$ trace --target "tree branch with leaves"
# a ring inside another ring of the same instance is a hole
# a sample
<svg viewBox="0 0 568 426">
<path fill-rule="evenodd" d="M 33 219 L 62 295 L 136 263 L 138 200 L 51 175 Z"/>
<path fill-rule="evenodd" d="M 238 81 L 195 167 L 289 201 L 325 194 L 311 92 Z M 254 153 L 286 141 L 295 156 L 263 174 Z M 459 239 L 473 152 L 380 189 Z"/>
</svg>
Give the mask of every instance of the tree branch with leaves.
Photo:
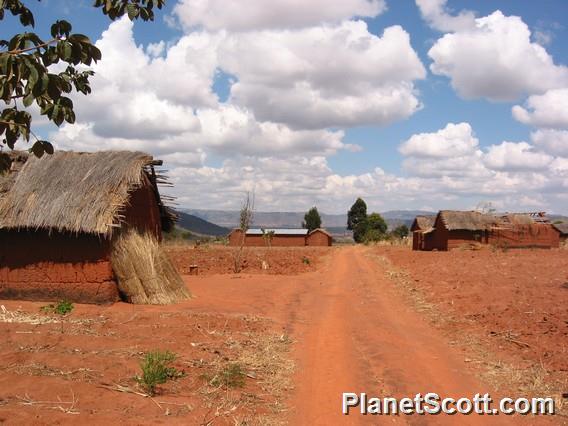
<svg viewBox="0 0 568 426">
<path fill-rule="evenodd" d="M 94 71 L 84 68 L 101 59 L 102 54 L 86 35 L 72 32 L 72 25 L 64 20 L 58 20 L 51 26 L 50 37 L 44 40 L 32 32 L 17 33 L 9 39 L 0 39 L 0 99 L 5 105 L 0 114 L 0 136 L 2 144 L 14 149 L 16 143 L 22 139 L 28 143 L 33 136 L 34 143 L 29 150 L 40 158 L 44 153 L 53 154 L 53 147 L 50 142 L 38 138 L 32 130 L 32 116 L 29 110 L 36 104 L 41 114 L 59 127 L 65 122 L 72 124 L 76 120 L 73 102 L 67 95 L 74 91 L 86 95 L 91 93 L 89 78 L 94 75 Z M 116 19 L 126 14 L 131 20 L 139 18 L 145 21 L 154 19 L 153 7 L 160 9 L 165 5 L 165 0 L 96 0 L 94 5 L 112 20 Z M 20 24 L 25 27 L 35 27 L 35 19 L 31 10 L 20 0 L 0 0 L 0 22 L 8 12 L 19 18 Z M 53 71 L 53 66 L 59 64 L 67 64 L 63 71 Z"/>
</svg>

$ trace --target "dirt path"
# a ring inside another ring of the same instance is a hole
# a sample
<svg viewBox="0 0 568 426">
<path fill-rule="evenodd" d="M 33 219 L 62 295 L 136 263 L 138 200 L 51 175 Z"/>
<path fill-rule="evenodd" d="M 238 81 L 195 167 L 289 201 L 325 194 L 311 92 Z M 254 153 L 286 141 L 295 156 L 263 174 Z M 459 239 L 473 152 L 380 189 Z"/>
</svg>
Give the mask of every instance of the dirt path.
<svg viewBox="0 0 568 426">
<path fill-rule="evenodd" d="M 481 385 L 470 373 L 462 355 L 452 347 L 415 312 L 411 310 L 408 303 L 392 290 L 392 285 L 377 262 L 367 256 L 365 247 L 347 247 L 336 251 L 329 267 L 318 273 L 320 285 L 313 285 L 299 302 L 294 328 L 297 347 L 298 371 L 296 377 L 296 392 L 292 402 L 291 424 L 310 424 L 314 425 L 398 423 L 419 424 L 456 424 L 486 424 L 489 419 L 471 416 L 450 417 L 436 416 L 406 416 L 384 418 L 372 416 L 362 416 L 356 412 L 348 416 L 341 415 L 341 392 L 365 392 L 369 395 L 382 396 L 413 396 L 417 393 L 436 392 L 442 396 L 463 397 L 493 391 Z M 509 419 L 491 417 L 491 424 L 501 424 Z"/>
<path fill-rule="evenodd" d="M 522 419 L 499 416 L 361 416 L 356 409 L 348 417 L 341 414 L 342 392 L 366 393 L 370 396 L 412 397 L 418 393 L 434 392 L 443 397 L 472 397 L 477 393 L 488 393 L 495 399 L 499 396 L 495 390 L 477 380 L 475 366 L 467 362 L 465 355 L 437 330 L 429 326 L 428 320 L 412 308 L 411 303 L 400 294 L 387 276 L 380 262 L 371 256 L 372 250 L 361 246 L 335 247 L 324 265 L 316 271 L 297 275 L 231 275 L 191 278 L 191 289 L 197 297 L 192 303 L 192 310 L 208 312 L 214 306 L 220 312 L 259 315 L 273 319 L 282 332 L 290 335 L 295 342 L 293 355 L 297 362 L 297 371 L 294 379 L 295 389 L 288 402 L 290 409 L 288 421 L 292 425 L 409 424 L 414 425 L 445 424 L 514 424 Z M 534 424 L 547 419 L 526 418 L 527 424 Z"/>
</svg>

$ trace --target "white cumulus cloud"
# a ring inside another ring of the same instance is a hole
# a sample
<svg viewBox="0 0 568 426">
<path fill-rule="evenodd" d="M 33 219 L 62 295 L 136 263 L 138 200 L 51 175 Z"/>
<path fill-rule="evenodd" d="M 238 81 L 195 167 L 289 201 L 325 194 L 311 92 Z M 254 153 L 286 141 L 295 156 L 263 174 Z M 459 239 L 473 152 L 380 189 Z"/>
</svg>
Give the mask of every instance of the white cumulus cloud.
<svg viewBox="0 0 568 426">
<path fill-rule="evenodd" d="M 512 113 L 514 118 L 522 123 L 538 127 L 561 128 L 568 129 L 568 87 L 560 89 L 550 90 L 541 95 L 531 95 L 526 102 L 526 106 L 524 107 L 517 105 L 512 108 Z"/>
<path fill-rule="evenodd" d="M 531 33 L 528 27 L 520 17 L 503 15 L 499 10 L 488 16 L 476 19 L 474 28 L 446 34 L 437 41 L 428 52 L 433 61 L 430 67 L 434 74 L 450 77 L 452 86 L 464 99 L 485 98 L 496 101 L 508 101 L 517 99 L 526 94 L 542 93 L 547 90 L 568 86 L 568 68 L 563 65 L 556 65 L 552 58 L 542 46 L 531 41 Z"/>
<path fill-rule="evenodd" d="M 549 165 L 553 161 L 553 157 L 545 153 L 539 152 L 535 152 L 533 146 L 526 142 L 509 142 L 505 141 L 498 145 L 491 146 L 484 157 L 484 161 L 488 168 L 495 170 L 514 171 L 546 170 Z"/>
<path fill-rule="evenodd" d="M 452 14 L 452 11 L 447 8 L 447 0 L 416 0 L 416 3 L 420 10 L 422 16 L 431 27 L 442 32 L 451 32 L 474 28 L 475 24 L 475 14 L 471 11 L 462 11 L 456 15 Z"/>
<path fill-rule="evenodd" d="M 322 23 L 334 23 L 354 17 L 374 17 L 386 10 L 385 0 L 344 0 L 338 1 L 316 0 L 249 0 L 244 2 L 237 0 L 181 0 L 174 6 L 174 13 L 184 28 L 190 30 L 198 27 L 213 31 L 226 30 L 233 32 L 257 30 L 261 29 L 298 28 L 318 25 Z"/>
<path fill-rule="evenodd" d="M 536 146 L 543 151 L 552 155 L 556 155 L 566 157 L 568 158 L 568 130 L 540 129 L 531 133 L 531 140 L 534 144 Z"/>
<path fill-rule="evenodd" d="M 316 128 L 350 126 L 367 124 L 384 125 L 407 118 L 421 107 L 413 82 L 425 77 L 425 70 L 416 53 L 411 46 L 408 33 L 398 25 L 385 29 L 382 37 L 371 34 L 363 21 L 348 21 L 336 26 L 323 26 L 293 31 L 268 31 L 229 35 L 219 52 L 221 68 L 237 78 L 237 82 L 232 85 L 230 101 L 251 109 L 260 120 L 284 123 L 296 128 Z"/>
<path fill-rule="evenodd" d="M 478 150 L 479 141 L 474 135 L 470 124 L 463 122 L 458 124 L 448 123 L 445 128 L 432 133 L 424 133 L 416 134 L 400 145 L 399 151 L 406 156 L 447 158 L 450 157 L 458 157 L 471 154 Z"/>
</svg>

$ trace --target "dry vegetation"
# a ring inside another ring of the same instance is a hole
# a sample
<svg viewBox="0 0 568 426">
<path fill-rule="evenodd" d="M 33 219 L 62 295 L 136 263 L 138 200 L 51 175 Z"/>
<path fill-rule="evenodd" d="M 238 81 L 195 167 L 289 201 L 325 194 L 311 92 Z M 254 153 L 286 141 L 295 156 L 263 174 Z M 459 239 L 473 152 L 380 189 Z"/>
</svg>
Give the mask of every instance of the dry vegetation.
<svg viewBox="0 0 568 426">
<path fill-rule="evenodd" d="M 74 422 L 128 422 L 133 414 L 153 424 L 170 416 L 186 424 L 279 424 L 284 409 L 283 398 L 292 385 L 290 379 L 294 367 L 289 355 L 290 339 L 285 335 L 275 333 L 271 321 L 256 317 L 190 313 L 183 305 L 160 307 L 136 307 L 120 304 L 107 308 L 79 305 L 71 315 L 46 315 L 38 313 L 42 304 L 23 302 L 0 308 L 0 338 L 3 342 L 0 352 L 0 386 L 5 390 L 0 399 L 0 421 L 6 419 L 20 423 L 58 423 L 72 417 Z M 171 365 L 178 374 L 155 388 L 156 396 L 150 396 L 136 378 L 141 373 L 140 364 L 147 352 L 155 350 L 169 351 L 176 356 Z M 238 386 L 231 380 L 219 380 L 229 372 L 229 379 L 237 370 Z"/>
<path fill-rule="evenodd" d="M 426 315 L 433 326 L 443 331 L 452 345 L 464 351 L 466 361 L 480 371 L 484 380 L 503 393 L 537 396 L 554 396 L 560 416 L 568 416 L 568 407 L 563 395 L 568 387 L 568 376 L 565 365 L 567 345 L 566 334 L 561 332 L 562 324 L 554 319 L 562 319 L 566 328 L 565 304 L 561 281 L 568 278 L 561 251 L 547 251 L 545 261 L 540 251 L 521 251 L 497 252 L 489 250 L 442 253 L 417 253 L 399 249 L 383 250 L 372 255 L 383 265 L 388 276 L 414 305 L 416 309 Z M 501 286 L 502 276 L 513 275 L 518 281 Z M 550 282 L 550 274 L 563 275 L 557 285 Z M 549 322 L 545 330 L 537 318 L 544 313 L 544 323 Z M 518 298 L 520 288 L 524 288 L 523 297 Z M 542 267 L 535 268 L 538 257 Z M 493 275 L 493 283 L 484 280 Z M 507 307 L 496 306 L 494 302 L 503 304 Z M 497 268 L 492 263 L 501 265 L 501 271 Z M 556 292 L 556 297 L 552 297 L 551 290 Z M 542 263 L 551 263 L 547 267 Z"/>
</svg>

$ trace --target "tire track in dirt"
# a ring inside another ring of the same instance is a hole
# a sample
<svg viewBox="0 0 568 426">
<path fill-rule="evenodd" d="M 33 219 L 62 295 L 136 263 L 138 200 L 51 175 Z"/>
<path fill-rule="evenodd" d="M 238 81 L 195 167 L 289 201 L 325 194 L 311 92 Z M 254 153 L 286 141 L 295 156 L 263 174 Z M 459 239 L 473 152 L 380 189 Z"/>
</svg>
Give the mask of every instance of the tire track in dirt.
<svg viewBox="0 0 568 426">
<path fill-rule="evenodd" d="M 422 316 L 411 309 L 410 304 L 394 291 L 381 266 L 367 256 L 365 247 L 346 247 L 335 252 L 329 266 L 310 278 L 316 278 L 323 284 L 310 286 L 312 291 L 304 295 L 299 305 L 297 322 L 293 325 L 298 367 L 295 379 L 296 391 L 290 403 L 291 408 L 290 423 L 295 425 L 378 424 L 390 423 L 415 424 L 513 424 L 513 420 L 502 415 L 498 417 L 492 416 L 362 416 L 356 409 L 348 417 L 341 414 L 341 392 L 365 392 L 370 396 L 412 397 L 417 393 L 435 392 L 444 397 L 473 397 L 476 393 L 496 395 L 487 386 L 483 386 L 467 369 L 463 356 L 436 331 L 430 327 Z"/>
</svg>

